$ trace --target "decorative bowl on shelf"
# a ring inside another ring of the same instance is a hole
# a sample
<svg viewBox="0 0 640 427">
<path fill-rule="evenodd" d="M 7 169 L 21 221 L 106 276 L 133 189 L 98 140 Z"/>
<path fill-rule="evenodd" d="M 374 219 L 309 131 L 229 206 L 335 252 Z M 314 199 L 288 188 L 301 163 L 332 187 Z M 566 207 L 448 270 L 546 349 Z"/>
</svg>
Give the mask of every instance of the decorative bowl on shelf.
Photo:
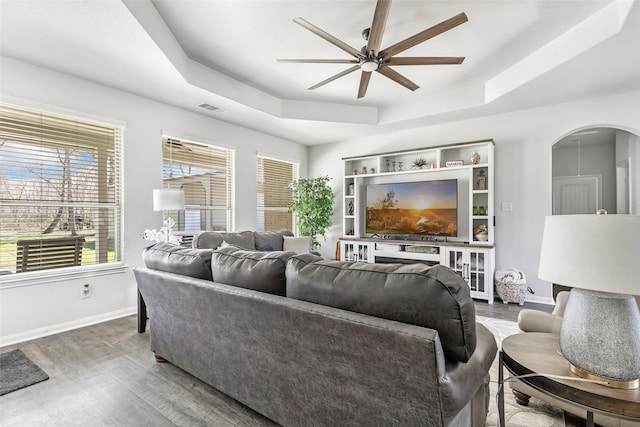
<svg viewBox="0 0 640 427">
<path fill-rule="evenodd" d="M 474 236 L 477 241 L 481 241 L 486 242 L 488 239 L 488 233 L 486 232 L 481 232 L 474 235 Z"/>
</svg>

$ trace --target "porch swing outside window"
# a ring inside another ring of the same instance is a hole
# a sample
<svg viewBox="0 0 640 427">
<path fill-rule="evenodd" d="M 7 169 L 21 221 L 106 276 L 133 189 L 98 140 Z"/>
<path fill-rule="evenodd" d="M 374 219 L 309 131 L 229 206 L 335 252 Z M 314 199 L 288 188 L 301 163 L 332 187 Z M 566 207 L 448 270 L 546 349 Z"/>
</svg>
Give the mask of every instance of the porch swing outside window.
<svg viewBox="0 0 640 427">
<path fill-rule="evenodd" d="M 90 268 L 98 265 L 121 263 L 121 162 L 122 127 L 73 118 L 0 102 L 0 272 L 4 273 L 49 270 L 70 265 Z M 62 259 L 69 256 L 56 247 L 57 242 L 74 241 L 76 245 L 75 263 L 68 264 Z M 45 257 L 45 248 L 52 246 L 54 250 Z M 28 248 L 37 248 L 28 260 Z"/>
</svg>

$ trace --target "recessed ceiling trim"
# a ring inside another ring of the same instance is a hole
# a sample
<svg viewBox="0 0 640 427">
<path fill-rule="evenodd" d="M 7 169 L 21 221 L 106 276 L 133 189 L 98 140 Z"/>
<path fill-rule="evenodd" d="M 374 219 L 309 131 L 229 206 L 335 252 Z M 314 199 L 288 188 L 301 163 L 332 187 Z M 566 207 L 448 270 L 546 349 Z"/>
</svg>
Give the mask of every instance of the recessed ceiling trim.
<svg viewBox="0 0 640 427">
<path fill-rule="evenodd" d="M 502 96 L 554 69 L 619 33 L 623 26 L 634 2 L 623 0 L 615 0 L 610 4 L 606 6 L 555 39 L 525 58 L 486 82 L 486 102 L 489 103 Z"/>
<path fill-rule="evenodd" d="M 150 0 L 122 0 L 126 7 L 171 63 L 189 84 L 211 92 L 232 101 L 276 117 L 294 119 L 362 124 L 376 124 L 378 115 L 377 108 L 351 105 L 332 104 L 317 102 L 303 102 L 304 108 L 298 108 L 300 101 L 283 100 L 214 70 L 188 57 Z"/>
</svg>

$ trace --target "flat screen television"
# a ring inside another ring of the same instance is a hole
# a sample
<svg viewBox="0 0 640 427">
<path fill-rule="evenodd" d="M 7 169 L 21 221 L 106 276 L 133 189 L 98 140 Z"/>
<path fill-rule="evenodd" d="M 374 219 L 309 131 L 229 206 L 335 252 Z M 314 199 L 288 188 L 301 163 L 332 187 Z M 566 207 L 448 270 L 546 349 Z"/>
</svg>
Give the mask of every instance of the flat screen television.
<svg viewBox="0 0 640 427">
<path fill-rule="evenodd" d="M 444 180 L 374 184 L 368 184 L 365 189 L 366 211 L 365 232 L 369 234 L 386 235 L 453 237 L 457 237 L 457 179 L 452 179 Z"/>
</svg>

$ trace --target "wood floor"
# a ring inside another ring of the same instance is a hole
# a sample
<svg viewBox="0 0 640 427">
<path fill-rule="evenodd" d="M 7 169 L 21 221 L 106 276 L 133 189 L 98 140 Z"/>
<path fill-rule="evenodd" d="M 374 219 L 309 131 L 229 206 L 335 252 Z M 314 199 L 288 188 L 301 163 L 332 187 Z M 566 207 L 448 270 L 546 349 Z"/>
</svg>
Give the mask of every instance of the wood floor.
<svg viewBox="0 0 640 427">
<path fill-rule="evenodd" d="M 136 316 L 123 318 L 35 340 L 1 348 L 1 353 L 19 348 L 50 375 L 49 380 L 0 397 L 0 427 L 16 426 L 137 426 L 268 426 L 275 425 L 269 420 L 168 363 L 157 363 L 149 349 L 149 333 L 138 334 Z M 499 302 L 492 305 L 476 302 L 477 315 L 515 321 L 522 307 L 515 304 L 506 305 Z M 538 308 L 550 312 L 550 306 L 526 304 L 526 308 Z"/>
</svg>

